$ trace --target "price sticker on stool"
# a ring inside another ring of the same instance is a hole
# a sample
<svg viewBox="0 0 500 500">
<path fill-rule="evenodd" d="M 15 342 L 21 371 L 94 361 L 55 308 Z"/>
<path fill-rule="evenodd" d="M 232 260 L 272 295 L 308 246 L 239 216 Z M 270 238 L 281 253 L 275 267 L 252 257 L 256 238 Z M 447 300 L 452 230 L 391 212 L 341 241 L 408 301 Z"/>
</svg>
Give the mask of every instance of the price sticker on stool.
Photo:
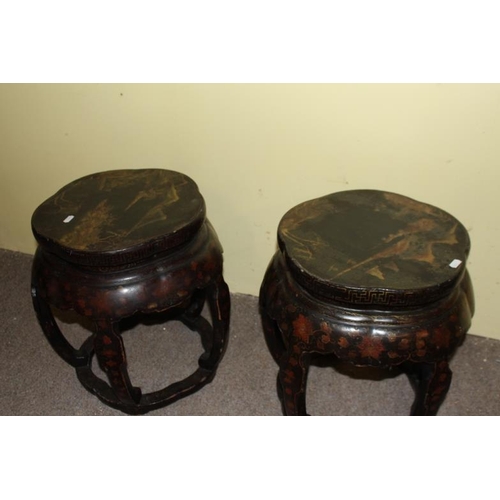
<svg viewBox="0 0 500 500">
<path fill-rule="evenodd" d="M 454 269 L 458 268 L 461 265 L 462 261 L 458 259 L 454 259 L 448 266 Z"/>
<path fill-rule="evenodd" d="M 63 221 L 64 223 L 68 223 L 72 221 L 74 219 L 74 215 L 70 215 L 66 217 Z"/>
</svg>

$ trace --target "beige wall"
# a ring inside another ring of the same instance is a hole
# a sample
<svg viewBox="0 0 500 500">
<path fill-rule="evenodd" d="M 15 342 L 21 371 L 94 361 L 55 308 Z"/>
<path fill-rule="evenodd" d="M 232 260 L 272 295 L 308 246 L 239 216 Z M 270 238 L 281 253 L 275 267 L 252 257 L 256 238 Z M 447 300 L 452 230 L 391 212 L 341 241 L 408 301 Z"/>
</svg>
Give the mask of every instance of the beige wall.
<svg viewBox="0 0 500 500">
<path fill-rule="evenodd" d="M 206 200 L 209 214 L 225 249 L 225 274 L 232 291 L 257 295 L 261 279 L 274 250 L 277 223 L 285 211 L 301 201 L 343 189 L 372 188 L 397 192 L 441 207 L 459 218 L 469 230 L 473 244 L 469 265 L 476 291 L 477 309 L 471 333 L 500 339 L 495 313 L 500 303 L 499 241 L 500 85 L 119 85 L 107 85 L 0 85 L 0 247 L 32 253 L 35 247 L 30 230 L 30 215 L 37 205 L 69 181 L 88 173 L 108 169 L 159 167 L 182 171 L 196 180 Z"/>
</svg>

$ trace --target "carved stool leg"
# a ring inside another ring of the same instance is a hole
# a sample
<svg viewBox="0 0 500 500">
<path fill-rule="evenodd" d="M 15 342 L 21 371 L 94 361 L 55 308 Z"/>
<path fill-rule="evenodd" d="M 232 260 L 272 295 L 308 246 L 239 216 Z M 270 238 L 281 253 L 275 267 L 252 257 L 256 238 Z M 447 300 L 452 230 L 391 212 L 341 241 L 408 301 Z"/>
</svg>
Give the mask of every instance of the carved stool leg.
<svg viewBox="0 0 500 500">
<path fill-rule="evenodd" d="M 126 356 L 124 348 L 123 341 L 119 332 L 117 323 L 103 320 L 96 322 L 97 331 L 94 340 L 94 349 L 101 368 L 107 374 L 110 384 L 119 400 L 123 403 L 129 405 L 136 405 L 139 401 L 141 397 L 141 392 L 139 388 L 133 387 L 130 381 L 127 369 Z"/>
<path fill-rule="evenodd" d="M 273 320 L 261 307 L 261 318 L 264 334 L 268 348 L 273 358 L 279 366 L 283 355 L 286 350 L 282 334 L 275 320 Z"/>
<path fill-rule="evenodd" d="M 415 367 L 416 372 L 409 378 L 414 382 L 416 393 L 416 397 L 411 411 L 411 415 L 416 416 L 431 416 L 436 415 L 439 408 L 447 393 L 451 383 L 452 373 L 446 360 L 444 360 L 434 363 L 418 363 Z"/>
<path fill-rule="evenodd" d="M 278 377 L 282 388 L 283 403 L 286 415 L 293 416 L 306 416 L 306 386 L 310 360 L 309 354 L 302 352 L 298 346 L 290 344 L 288 350 L 283 356 L 281 363 Z"/>
<path fill-rule="evenodd" d="M 191 302 L 184 314 L 186 316 L 194 318 L 197 318 L 201 313 L 205 304 L 206 298 L 206 290 L 198 290 L 192 295 Z"/>
<path fill-rule="evenodd" d="M 228 339 L 230 308 L 230 299 L 228 287 L 220 274 L 217 279 L 208 286 L 207 293 L 207 299 L 211 314 L 212 322 L 212 345 L 210 351 L 203 354 L 199 360 L 199 366 L 204 369 L 210 370 L 214 370 L 217 366 L 223 354 Z"/>
<path fill-rule="evenodd" d="M 61 332 L 55 320 L 51 309 L 47 302 L 39 294 L 36 285 L 32 285 L 32 299 L 34 308 L 40 325 L 48 341 L 57 354 L 67 363 L 76 368 L 87 364 L 89 359 L 87 354 L 80 350 L 74 349 Z"/>
<path fill-rule="evenodd" d="M 191 303 L 179 318 L 182 323 L 190 329 L 199 333 L 200 335 L 204 351 L 210 351 L 212 347 L 212 328 L 209 322 L 203 317 L 201 315 L 206 299 L 206 289 L 201 290 L 197 290 L 193 295 L 191 299 Z"/>
</svg>

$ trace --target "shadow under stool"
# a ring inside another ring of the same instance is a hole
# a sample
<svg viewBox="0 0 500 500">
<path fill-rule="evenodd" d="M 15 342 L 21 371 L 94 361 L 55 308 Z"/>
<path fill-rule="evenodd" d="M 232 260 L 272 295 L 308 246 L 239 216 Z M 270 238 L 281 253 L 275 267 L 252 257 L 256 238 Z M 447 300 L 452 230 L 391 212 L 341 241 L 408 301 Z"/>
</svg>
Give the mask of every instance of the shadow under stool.
<svg viewBox="0 0 500 500">
<path fill-rule="evenodd" d="M 474 309 L 473 289 L 465 266 L 471 243 L 467 231 L 457 219 L 440 209 L 394 193 L 372 190 L 352 190 L 332 194 L 302 203 L 288 211 L 281 220 L 278 229 L 278 249 L 270 263 L 261 286 L 259 302 L 264 332 L 270 352 L 279 366 L 278 389 L 285 415 L 306 415 L 306 384 L 311 358 L 328 356 L 357 367 L 399 368 L 407 373 L 415 389 L 415 400 L 411 410 L 411 415 L 435 415 L 449 388 L 452 376 L 449 366 L 450 357 L 463 340 L 470 325 Z"/>
<path fill-rule="evenodd" d="M 229 291 L 222 275 L 223 268 L 222 249 L 215 232 L 205 215 L 205 203 L 194 181 L 182 173 L 158 169 L 102 171 L 71 182 L 39 206 L 32 216 L 32 229 L 38 243 L 32 270 L 32 300 L 43 332 L 58 355 L 74 368 L 82 385 L 106 404 L 129 414 L 142 414 L 169 404 L 196 391 L 212 380 L 224 352 L 228 336 L 230 305 Z M 119 322 L 138 314 L 149 314 L 178 310 L 177 318 L 190 329 L 199 333 L 204 351 L 193 374 L 160 390 L 143 394 L 140 387 L 134 386 L 128 374 L 126 355 Z M 93 325 L 93 331 L 80 348 L 75 349 L 64 336 L 54 318 L 52 308 L 74 311 Z M 108 381 L 98 377 L 92 367 L 94 354 Z M 210 311 L 211 323 L 201 315 L 206 301 Z"/>
</svg>

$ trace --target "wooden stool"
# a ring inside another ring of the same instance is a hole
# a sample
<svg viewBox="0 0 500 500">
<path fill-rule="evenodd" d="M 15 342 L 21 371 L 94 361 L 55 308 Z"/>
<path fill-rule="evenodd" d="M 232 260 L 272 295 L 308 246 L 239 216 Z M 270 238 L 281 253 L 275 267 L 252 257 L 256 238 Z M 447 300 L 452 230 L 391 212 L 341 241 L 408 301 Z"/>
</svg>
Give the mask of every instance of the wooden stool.
<svg viewBox="0 0 500 500">
<path fill-rule="evenodd" d="M 311 356 L 328 354 L 356 366 L 393 367 L 398 365 L 408 373 L 417 393 L 411 415 L 435 415 L 450 386 L 451 376 L 448 361 L 455 348 L 461 343 L 470 324 L 474 306 L 472 286 L 465 266 L 471 244 L 467 232 L 460 222 L 442 210 L 396 194 L 370 190 L 353 190 L 329 195 L 300 204 L 286 213 L 279 224 L 278 235 L 279 248 L 269 266 L 260 290 L 260 306 L 265 335 L 271 353 L 279 366 L 278 381 L 285 413 L 289 415 L 306 415 L 306 382 Z"/>
<path fill-rule="evenodd" d="M 196 391 L 212 380 L 223 354 L 228 334 L 230 303 L 228 288 L 222 277 L 222 249 L 215 232 L 205 216 L 205 203 L 196 185 L 189 177 L 173 171 L 154 169 L 108 171 L 86 176 L 67 185 L 39 206 L 32 216 L 32 228 L 39 245 L 34 258 L 32 273 L 32 298 L 39 322 L 49 342 L 60 357 L 75 368 L 80 382 L 106 404 L 129 414 L 142 414 L 169 404 Z M 126 356 L 118 321 L 136 314 L 167 311 L 175 308 L 183 312 L 178 318 L 191 329 L 200 333 L 204 350 L 197 369 L 192 375 L 161 390 L 145 394 L 131 383 L 127 370 Z M 93 322 L 96 331 L 78 349 L 74 349 L 59 330 L 50 306 L 63 310 L 72 310 Z M 91 362 L 94 352 L 111 385 L 95 375 L 91 369 Z M 200 315 L 206 299 L 211 312 L 212 325 Z"/>
</svg>

